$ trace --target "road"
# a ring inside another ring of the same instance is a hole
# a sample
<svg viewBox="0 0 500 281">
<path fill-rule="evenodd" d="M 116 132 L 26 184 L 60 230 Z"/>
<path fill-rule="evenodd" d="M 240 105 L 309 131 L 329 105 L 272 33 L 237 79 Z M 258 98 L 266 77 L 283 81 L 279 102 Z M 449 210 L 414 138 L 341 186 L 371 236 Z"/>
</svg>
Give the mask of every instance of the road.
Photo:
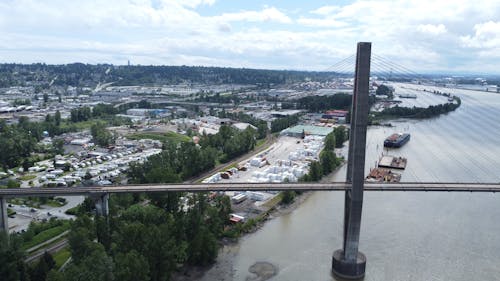
<svg viewBox="0 0 500 281">
<path fill-rule="evenodd" d="M 273 144 L 277 141 L 277 137 L 273 136 L 274 135 L 269 135 L 266 139 L 265 143 L 261 145 L 253 150 L 227 163 L 222 164 L 218 165 L 214 168 L 195 177 L 184 182 L 187 183 L 194 183 L 199 181 L 220 171 L 224 170 L 225 167 L 228 167 L 240 162 L 244 160 L 260 153 L 267 149 Z"/>
<path fill-rule="evenodd" d="M 93 196 L 99 196 L 111 193 L 138 193 L 145 192 L 149 193 L 162 192 L 198 192 L 221 191 L 268 191 L 272 190 L 279 191 L 287 190 L 304 191 L 345 191 L 350 189 L 350 184 L 343 182 L 317 183 L 302 183 L 222 183 L 200 184 L 162 184 L 111 186 L 88 187 L 74 188 L 58 188 L 4 189 L 0 190 L 0 198 L 39 196 L 74 196 L 78 195 Z M 427 183 L 423 182 L 403 183 L 370 183 L 366 182 L 364 191 L 405 191 L 444 192 L 500 192 L 500 183 Z"/>
</svg>

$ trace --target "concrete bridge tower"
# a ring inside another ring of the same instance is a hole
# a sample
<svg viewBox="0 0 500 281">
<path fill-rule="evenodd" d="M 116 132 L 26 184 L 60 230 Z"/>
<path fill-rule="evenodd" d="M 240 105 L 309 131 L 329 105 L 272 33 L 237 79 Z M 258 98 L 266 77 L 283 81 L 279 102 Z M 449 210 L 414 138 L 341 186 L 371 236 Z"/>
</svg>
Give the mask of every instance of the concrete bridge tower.
<svg viewBox="0 0 500 281">
<path fill-rule="evenodd" d="M 362 278 L 365 274 L 366 260 L 365 255 L 358 250 L 361 221 L 365 172 L 364 174 L 366 145 L 366 137 L 369 107 L 369 86 L 371 51 L 371 43 L 367 42 L 360 42 L 357 46 L 357 54 L 356 61 L 354 90 L 352 100 L 351 121 L 347 173 L 346 181 L 351 184 L 351 188 L 345 192 L 344 226 L 343 249 L 336 250 L 333 254 L 332 261 L 332 272 L 336 275 L 343 278 L 354 279 Z"/>
</svg>

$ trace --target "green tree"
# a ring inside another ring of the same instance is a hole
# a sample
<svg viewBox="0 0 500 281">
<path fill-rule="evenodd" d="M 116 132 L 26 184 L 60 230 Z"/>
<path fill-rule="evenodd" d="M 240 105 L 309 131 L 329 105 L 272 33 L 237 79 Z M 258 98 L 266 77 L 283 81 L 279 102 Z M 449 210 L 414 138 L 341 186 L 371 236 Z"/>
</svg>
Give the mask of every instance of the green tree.
<svg viewBox="0 0 500 281">
<path fill-rule="evenodd" d="M 106 253 L 104 249 L 100 244 L 91 242 L 93 243 L 91 251 L 87 255 L 77 262 L 76 261 L 68 266 L 64 273 L 64 280 L 71 281 L 113 281 L 114 279 L 113 271 L 114 265 L 112 260 Z"/>
<path fill-rule="evenodd" d="M 106 129 L 106 125 L 102 122 L 97 122 L 91 126 L 91 134 L 94 140 L 98 145 L 103 146 L 108 146 L 113 143 L 114 143 L 114 138 L 111 132 L 110 132 Z"/>
<path fill-rule="evenodd" d="M 46 93 L 43 94 L 43 99 L 44 103 L 47 103 L 49 99 L 48 94 Z"/>
<path fill-rule="evenodd" d="M 324 148 L 325 150 L 329 150 L 333 151 L 334 150 L 336 146 L 336 141 L 335 134 L 334 132 L 330 132 L 325 138 L 324 144 Z"/>
<path fill-rule="evenodd" d="M 61 122 L 61 114 L 59 110 L 57 110 L 54 116 L 55 124 L 56 126 L 60 126 Z"/>
<path fill-rule="evenodd" d="M 122 253 L 118 253 L 115 259 L 115 265 L 116 263 L 115 272 L 116 280 L 125 281 L 148 280 L 150 279 L 150 273 L 148 261 L 145 257 L 135 250 L 132 250 L 124 254 Z"/>
<path fill-rule="evenodd" d="M 393 98 L 393 91 L 387 86 L 382 84 L 378 86 L 376 91 L 376 95 L 386 95 L 390 98 Z"/>
<path fill-rule="evenodd" d="M 335 153 L 331 150 L 323 150 L 320 155 L 320 163 L 323 170 L 322 174 L 325 175 L 331 173 L 336 166 L 336 158 Z"/>
<path fill-rule="evenodd" d="M 54 138 L 52 142 L 53 149 L 53 153 L 63 155 L 64 153 L 64 140 L 59 138 Z"/>
<path fill-rule="evenodd" d="M 0 231 L 0 276 L 2 281 L 25 281 L 29 280 L 26 266 L 24 262 L 24 253 L 21 249 L 21 241 L 20 237 L 15 236 L 11 236 L 10 239 L 8 234 L 4 231 Z"/>
<path fill-rule="evenodd" d="M 47 252 L 45 252 L 43 256 L 38 262 L 35 267 L 31 269 L 30 276 L 30 280 L 33 281 L 45 281 L 47 277 L 48 272 L 55 267 L 55 262 L 51 255 Z"/>
<path fill-rule="evenodd" d="M 310 172 L 309 170 L 310 181 L 316 181 L 320 180 L 323 174 L 323 170 L 320 163 L 316 161 L 312 161 L 310 165 Z"/>
<path fill-rule="evenodd" d="M 287 205 L 293 202 L 295 197 L 295 193 L 294 191 L 286 190 L 287 191 L 283 191 L 282 196 L 281 203 Z"/>
<path fill-rule="evenodd" d="M 7 188 L 18 188 L 20 187 L 20 183 L 16 180 L 13 179 L 9 179 L 7 182 Z"/>
<path fill-rule="evenodd" d="M 345 126 L 339 126 L 334 128 L 335 142 L 335 147 L 339 148 L 343 146 L 343 144 L 347 139 L 347 131 Z"/>
</svg>

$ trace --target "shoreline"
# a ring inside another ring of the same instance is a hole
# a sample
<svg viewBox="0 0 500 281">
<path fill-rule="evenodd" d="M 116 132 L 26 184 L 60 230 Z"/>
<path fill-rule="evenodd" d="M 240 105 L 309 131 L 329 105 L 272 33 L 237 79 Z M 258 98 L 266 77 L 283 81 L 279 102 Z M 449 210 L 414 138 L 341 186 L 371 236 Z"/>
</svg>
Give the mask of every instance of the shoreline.
<svg viewBox="0 0 500 281">
<path fill-rule="evenodd" d="M 261 222 L 260 222 L 250 231 L 241 235 L 238 239 L 223 239 L 219 241 L 221 246 L 218 251 L 218 255 L 215 263 L 205 266 L 183 266 L 179 271 L 174 273 L 171 277 L 171 281 L 212 281 L 210 280 L 227 281 L 234 280 L 234 274 L 233 261 L 236 256 L 239 249 L 239 245 L 240 239 L 245 237 L 245 236 L 256 232 L 264 226 L 267 221 L 277 218 L 281 216 L 290 214 L 312 195 L 313 191 L 306 191 L 297 195 L 292 203 L 285 205 L 277 204 L 264 213 L 267 213 Z M 342 167 L 347 163 L 344 160 L 336 169 L 329 174 L 324 176 L 320 181 L 326 181 Z M 267 280 L 265 279 L 259 279 L 258 274 L 255 280 Z"/>
<path fill-rule="evenodd" d="M 179 272 L 175 272 L 171 277 L 171 281 L 200 281 L 209 280 L 228 281 L 233 280 L 234 274 L 233 261 L 237 254 L 239 246 L 240 239 L 245 237 L 245 236 L 256 232 L 264 226 L 267 221 L 292 213 L 296 209 L 306 200 L 312 195 L 312 191 L 306 191 L 296 196 L 294 202 L 287 205 L 278 204 L 267 211 L 268 213 L 263 220 L 259 223 L 250 231 L 242 235 L 237 239 L 232 240 L 228 239 L 222 239 L 220 242 L 221 246 L 219 250 L 216 262 L 213 264 L 205 266 L 183 266 Z"/>
</svg>

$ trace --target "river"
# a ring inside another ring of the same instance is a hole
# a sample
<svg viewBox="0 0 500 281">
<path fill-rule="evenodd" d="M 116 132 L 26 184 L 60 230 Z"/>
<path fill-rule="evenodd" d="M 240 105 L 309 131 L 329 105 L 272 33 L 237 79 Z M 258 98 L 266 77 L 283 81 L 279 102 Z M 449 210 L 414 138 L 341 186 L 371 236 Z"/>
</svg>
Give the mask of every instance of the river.
<svg viewBox="0 0 500 281">
<path fill-rule="evenodd" d="M 500 280 L 500 194 L 478 193 L 369 192 L 365 192 L 360 240 L 360 249 L 367 257 L 366 280 Z M 396 121 L 391 122 L 395 127 L 372 127 L 368 129 L 366 172 L 374 165 L 384 150 L 382 144 L 385 137 L 394 132 L 411 132 L 411 140 L 401 149 L 389 151 L 390 155 L 400 155 L 408 158 L 408 167 L 403 173 L 402 181 L 478 182 L 500 182 L 500 94 L 463 90 L 438 89 L 447 92 L 451 92 L 462 99 L 462 106 L 455 111 L 438 117 L 424 120 Z M 272 263 L 278 267 L 278 274 L 269 280 L 335 280 L 331 273 L 331 254 L 342 245 L 343 192 L 314 192 L 295 211 L 269 221 L 257 232 L 244 237 L 235 245 L 229 246 L 222 250 L 218 261 L 230 262 L 229 269 L 222 274 L 215 265 L 201 280 L 214 280 L 214 272 L 218 273 L 217 280 L 254 280 L 247 269 L 256 262 L 263 261 Z M 345 166 L 332 177 L 333 181 L 345 180 Z M 405 87 L 424 87 L 413 85 L 405 85 Z"/>
</svg>

